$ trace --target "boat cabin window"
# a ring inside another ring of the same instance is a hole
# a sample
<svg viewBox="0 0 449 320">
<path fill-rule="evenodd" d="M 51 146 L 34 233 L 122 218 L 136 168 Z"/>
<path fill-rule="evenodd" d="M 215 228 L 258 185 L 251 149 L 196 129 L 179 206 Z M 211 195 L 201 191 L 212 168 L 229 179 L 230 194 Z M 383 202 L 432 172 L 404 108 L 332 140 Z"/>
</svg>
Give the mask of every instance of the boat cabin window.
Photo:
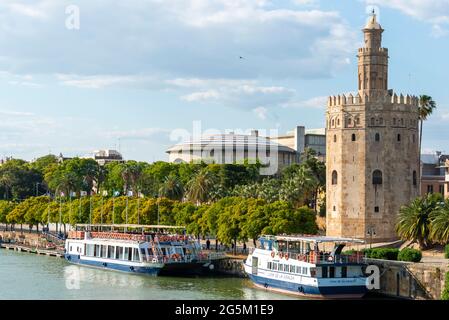
<svg viewBox="0 0 449 320">
<path fill-rule="evenodd" d="M 328 278 L 328 268 L 325 266 L 323 266 L 322 269 L 322 278 Z"/>
<path fill-rule="evenodd" d="M 132 248 L 126 248 L 125 250 L 127 250 L 127 252 L 125 251 L 126 252 L 125 256 L 126 255 L 128 261 L 131 261 L 132 259 Z"/>
<path fill-rule="evenodd" d="M 290 266 L 290 272 L 293 273 L 295 272 L 295 266 L 291 265 Z"/>
<path fill-rule="evenodd" d="M 108 258 L 110 259 L 114 259 L 114 251 L 115 247 L 113 246 L 108 246 Z"/>
<path fill-rule="evenodd" d="M 95 257 L 99 257 L 101 256 L 100 245 L 95 245 L 94 251 L 95 253 Z"/>
<path fill-rule="evenodd" d="M 140 248 L 141 255 L 144 259 L 146 257 L 147 253 L 146 254 L 146 249 L 144 248 Z"/>
<path fill-rule="evenodd" d="M 94 245 L 92 244 L 87 244 L 86 247 L 86 251 L 85 251 L 87 256 L 95 256 L 94 251 Z"/>
<path fill-rule="evenodd" d="M 347 266 L 342 266 L 341 269 L 341 277 L 343 278 L 347 278 Z"/>
<path fill-rule="evenodd" d="M 335 278 L 335 267 L 329 267 L 329 277 L 331 278 Z"/>
<path fill-rule="evenodd" d="M 278 263 L 273 263 L 273 270 L 277 270 L 278 268 Z"/>
<path fill-rule="evenodd" d="M 107 245 L 102 245 L 101 248 L 101 257 L 103 258 L 107 258 Z"/>
<path fill-rule="evenodd" d="M 123 247 L 119 246 L 121 247 L 117 247 L 116 252 L 116 259 L 121 260 L 123 259 Z"/>
<path fill-rule="evenodd" d="M 153 250 L 152 248 L 148 248 L 148 254 L 149 256 L 153 256 L 154 255 Z"/>
<path fill-rule="evenodd" d="M 140 261 L 139 250 L 138 248 L 134 248 L 133 251 L 133 261 Z"/>
<path fill-rule="evenodd" d="M 296 273 L 301 274 L 301 267 L 300 266 L 296 266 Z"/>
</svg>

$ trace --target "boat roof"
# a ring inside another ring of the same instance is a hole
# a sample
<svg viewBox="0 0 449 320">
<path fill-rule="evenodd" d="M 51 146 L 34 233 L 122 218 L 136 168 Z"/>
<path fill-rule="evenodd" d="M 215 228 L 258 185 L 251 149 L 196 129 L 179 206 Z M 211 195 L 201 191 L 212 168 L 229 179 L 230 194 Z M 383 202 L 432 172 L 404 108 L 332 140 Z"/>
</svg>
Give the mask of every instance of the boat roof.
<svg viewBox="0 0 449 320">
<path fill-rule="evenodd" d="M 360 239 L 352 238 L 333 237 L 323 236 L 305 236 L 307 235 L 300 236 L 285 236 L 282 235 L 278 236 L 265 236 L 261 237 L 264 238 L 281 241 L 289 241 L 293 242 L 298 241 L 310 242 L 319 243 L 361 243 L 361 244 L 365 243 L 365 241 Z"/>
<path fill-rule="evenodd" d="M 76 224 L 75 227 L 96 227 L 117 228 L 131 228 L 142 229 L 140 228 L 149 229 L 185 229 L 185 227 L 183 226 L 179 226 L 159 225 L 151 225 L 131 224 Z"/>
</svg>

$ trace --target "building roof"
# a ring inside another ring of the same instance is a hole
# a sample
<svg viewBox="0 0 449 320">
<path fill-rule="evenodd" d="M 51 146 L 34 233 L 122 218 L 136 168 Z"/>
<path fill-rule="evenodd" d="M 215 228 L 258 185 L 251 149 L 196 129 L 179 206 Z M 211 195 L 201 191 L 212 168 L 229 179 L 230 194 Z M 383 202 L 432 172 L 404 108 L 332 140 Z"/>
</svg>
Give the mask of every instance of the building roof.
<svg viewBox="0 0 449 320">
<path fill-rule="evenodd" d="M 321 135 L 325 136 L 326 135 L 326 131 L 325 128 L 318 128 L 316 129 L 306 129 L 305 132 L 306 135 Z"/>
<path fill-rule="evenodd" d="M 190 150 L 200 150 L 206 147 L 211 149 L 220 149 L 235 148 L 233 147 L 240 148 L 247 147 L 249 152 L 256 149 L 267 150 L 277 150 L 283 152 L 289 152 L 293 153 L 297 152 L 293 149 L 273 141 L 268 138 L 255 135 L 248 135 L 228 133 L 228 134 L 205 135 L 198 139 L 191 139 L 181 143 L 179 143 L 171 147 L 166 151 L 167 153 Z"/>
<path fill-rule="evenodd" d="M 421 162 L 425 164 L 432 164 L 437 165 L 439 162 L 439 156 L 436 154 L 421 154 Z"/>
</svg>

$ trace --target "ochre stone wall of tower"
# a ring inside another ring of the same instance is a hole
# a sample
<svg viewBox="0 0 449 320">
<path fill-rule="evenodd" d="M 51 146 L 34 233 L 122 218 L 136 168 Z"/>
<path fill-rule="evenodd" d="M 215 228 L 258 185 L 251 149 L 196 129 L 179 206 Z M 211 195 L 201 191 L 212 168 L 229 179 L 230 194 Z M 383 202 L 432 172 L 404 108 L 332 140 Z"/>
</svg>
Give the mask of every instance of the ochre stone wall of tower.
<svg viewBox="0 0 449 320">
<path fill-rule="evenodd" d="M 387 89 L 388 79 L 388 50 L 380 47 L 382 30 L 374 16 L 363 30 L 365 34 L 365 41 L 370 47 L 359 51 L 359 90 L 357 96 L 347 95 L 329 97 L 326 115 L 327 141 L 327 156 L 326 160 L 327 180 L 326 192 L 327 222 L 327 236 L 355 237 L 370 240 L 369 232 L 373 234 L 372 240 L 377 242 L 396 239 L 395 224 L 401 206 L 406 204 L 419 195 L 417 176 L 418 168 L 418 98 L 394 94 Z"/>
</svg>

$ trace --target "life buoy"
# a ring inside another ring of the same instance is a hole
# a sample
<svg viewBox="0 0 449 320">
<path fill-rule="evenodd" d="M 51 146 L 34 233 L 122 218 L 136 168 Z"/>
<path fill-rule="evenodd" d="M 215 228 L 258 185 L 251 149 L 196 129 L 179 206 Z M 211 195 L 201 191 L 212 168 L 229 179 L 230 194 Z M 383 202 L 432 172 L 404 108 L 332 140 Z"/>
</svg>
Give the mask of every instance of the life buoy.
<svg viewBox="0 0 449 320">
<path fill-rule="evenodd" d="M 273 250 L 271 253 L 271 257 L 274 258 L 275 257 L 275 253 Z"/>
<path fill-rule="evenodd" d="M 281 252 L 279 252 L 279 256 L 282 260 L 283 256 L 283 253 Z"/>
<path fill-rule="evenodd" d="M 289 255 L 287 252 L 285 255 L 284 253 L 284 258 L 287 260 L 289 260 Z"/>
</svg>

